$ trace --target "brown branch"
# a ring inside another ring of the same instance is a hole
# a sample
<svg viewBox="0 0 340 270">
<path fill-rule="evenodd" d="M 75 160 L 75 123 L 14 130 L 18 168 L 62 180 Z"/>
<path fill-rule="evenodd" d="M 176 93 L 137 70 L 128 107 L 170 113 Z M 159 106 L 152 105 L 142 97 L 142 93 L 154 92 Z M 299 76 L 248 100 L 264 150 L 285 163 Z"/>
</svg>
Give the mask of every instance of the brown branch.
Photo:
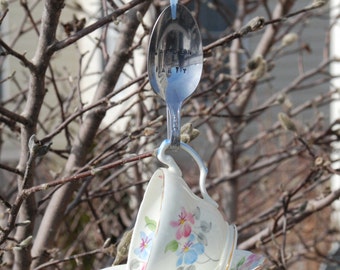
<svg viewBox="0 0 340 270">
<path fill-rule="evenodd" d="M 129 82 L 125 85 L 113 92 L 95 102 L 93 102 L 89 105 L 84 107 L 80 110 L 71 115 L 63 122 L 52 132 L 44 137 L 41 141 L 43 144 L 47 142 L 52 140 L 53 138 L 54 137 L 64 130 L 73 120 L 82 115 L 86 112 L 100 106 L 106 105 L 110 107 L 114 106 L 114 102 L 109 101 L 113 96 L 127 88 L 145 79 L 147 75 L 146 73 L 145 73 L 140 76 Z"/>
<path fill-rule="evenodd" d="M 303 150 L 296 148 L 293 149 L 287 150 L 283 152 L 276 155 L 274 155 L 263 160 L 263 159 L 257 161 L 245 167 L 233 171 L 228 174 L 222 175 L 213 179 L 206 185 L 208 189 L 212 188 L 226 181 L 232 180 L 236 182 L 236 178 L 240 177 L 242 175 L 262 169 L 267 167 L 271 165 L 282 161 L 287 159 L 288 158 L 296 155 Z M 199 191 L 197 187 L 196 186 L 193 190 L 195 192 Z"/>
<path fill-rule="evenodd" d="M 302 221 L 311 215 L 322 210 L 327 207 L 333 202 L 340 197 L 340 189 L 339 189 L 332 192 L 325 197 L 319 200 L 315 199 L 313 200 L 309 200 L 306 206 L 304 201 L 301 205 L 297 206 L 296 209 L 304 209 L 303 211 L 299 211 L 294 215 L 287 218 L 287 229 L 291 228 L 293 225 L 298 223 Z M 277 235 L 281 234 L 284 223 L 284 219 L 280 219 L 277 223 L 277 225 L 274 232 L 271 227 L 267 227 L 255 235 L 251 237 L 245 241 L 239 244 L 238 249 L 251 249 L 255 248 L 258 244 L 268 242 L 272 237 L 272 235 Z"/>
<path fill-rule="evenodd" d="M 20 208 L 25 199 L 37 192 L 46 190 L 53 187 L 65 185 L 65 184 L 85 179 L 86 177 L 93 176 L 103 171 L 118 167 L 128 163 L 139 161 L 143 159 L 148 158 L 154 156 L 154 151 L 150 151 L 145 153 L 127 158 L 122 159 L 97 168 L 93 168 L 90 170 L 57 180 L 46 183 L 36 186 L 25 189 L 20 192 L 10 209 L 9 216 L 6 227 L 0 233 L 0 246 L 6 241 L 8 236 L 14 228 L 15 222 Z"/>
<path fill-rule="evenodd" d="M 24 66 L 30 68 L 28 69 L 33 70 L 35 67 L 25 56 L 24 54 L 21 54 L 17 52 L 8 45 L 1 39 L 0 40 L 0 46 L 5 50 L 5 54 L 11 55 L 13 56 L 22 62 Z"/>
<path fill-rule="evenodd" d="M 33 28 L 38 36 L 39 36 L 39 31 L 36 23 L 33 18 L 32 14 L 27 4 L 27 1 L 20 1 L 20 4 L 24 9 L 31 23 Z"/>
<path fill-rule="evenodd" d="M 33 57 L 32 62 L 26 61 L 26 66 L 28 66 L 30 73 L 29 87 L 27 95 L 27 100 L 22 114 L 25 118 L 30 119 L 31 123 L 21 128 L 21 153 L 18 165 L 18 169 L 25 172 L 24 177 L 18 177 L 18 190 L 30 187 L 34 185 L 34 180 L 35 162 L 30 163 L 26 162 L 29 156 L 28 147 L 29 140 L 36 132 L 36 128 L 46 92 L 45 85 L 45 77 L 46 71 L 53 53 L 48 51 L 49 46 L 55 42 L 57 29 L 61 12 L 64 5 L 64 1 L 56 0 L 46 0 L 44 3 L 40 33 L 37 46 Z M 26 226 L 18 226 L 15 233 L 15 239 L 21 241 L 33 235 L 36 215 L 36 204 L 34 196 L 19 196 L 16 203 L 12 209 L 14 214 L 9 216 L 8 225 L 13 226 L 17 215 L 19 223 L 30 219 L 30 223 Z M 31 265 L 32 259 L 30 250 L 25 248 L 14 250 L 15 259 L 14 270 L 18 270 L 26 268 Z M 7 227 L 7 232 L 12 230 L 14 227 Z"/>
<path fill-rule="evenodd" d="M 0 25 L 2 25 L 2 23 L 6 16 L 9 11 L 9 10 L 7 7 L 2 13 L 0 19 Z"/>
<path fill-rule="evenodd" d="M 73 34 L 67 38 L 61 41 L 59 41 L 53 44 L 50 48 L 50 52 L 55 52 L 64 48 L 74 43 L 83 37 L 89 34 L 103 26 L 107 24 L 112 22 L 127 11 L 136 6 L 142 3 L 147 2 L 147 0 L 132 0 L 132 1 L 124 5 L 110 14 L 106 16 L 94 23 Z"/>
<path fill-rule="evenodd" d="M 0 106 L 0 114 L 1 114 L 14 121 L 20 123 L 24 125 L 27 125 L 31 123 L 27 118 L 18 114 L 11 112 L 13 111 L 8 110 L 2 106 Z"/>
<path fill-rule="evenodd" d="M 233 33 L 219 39 L 207 45 L 203 48 L 204 53 L 207 54 L 214 48 L 219 46 L 223 46 L 234 40 L 252 32 L 258 31 L 257 27 L 256 29 L 246 28 L 249 30 L 245 32 L 243 32 L 241 27 L 241 29 Z M 310 6 L 303 8 L 299 10 L 280 17 L 278 18 L 268 20 L 263 22 L 263 26 L 273 25 L 279 23 L 281 23 L 290 18 L 316 9 L 321 7 L 317 5 L 310 5 Z"/>
<path fill-rule="evenodd" d="M 124 22 L 122 25 L 121 34 L 117 41 L 116 47 L 105 68 L 102 75 L 101 80 L 96 91 L 93 99 L 93 103 L 107 96 L 114 88 L 123 69 L 128 60 L 130 55 L 126 52 L 126 48 L 130 47 L 133 41 L 137 28 L 140 24 L 136 16 L 137 11 L 144 15 L 150 4 L 150 1 L 144 1 L 144 4 L 133 8 L 124 17 Z M 59 189 L 54 193 L 47 208 L 41 223 L 34 243 L 32 249 L 32 253 L 36 258 L 32 266 L 35 267 L 42 263 L 46 258 L 42 256 L 46 248 L 50 247 L 62 221 L 63 215 L 72 194 L 77 189 L 78 184 L 74 182 L 70 182 Z M 66 175 L 71 174 L 74 169 L 81 167 L 85 164 L 87 155 L 95 137 L 100 124 L 106 112 L 105 106 L 102 106 L 89 112 L 81 125 L 72 148 L 71 154 L 65 167 Z M 53 51 L 59 48 L 63 48 L 69 44 L 61 42 L 60 46 L 54 47 Z M 125 8 L 130 9 L 132 4 L 137 5 L 140 0 L 129 3 Z M 121 9 L 119 12 L 124 13 Z M 73 41 L 70 39 L 73 43 L 77 38 Z"/>
<path fill-rule="evenodd" d="M 78 254 L 67 257 L 62 259 L 54 260 L 48 262 L 40 265 L 39 266 L 34 268 L 33 270 L 47 269 L 45 268 L 57 265 L 61 263 L 73 260 L 77 260 L 84 257 L 94 255 L 100 253 L 104 253 L 105 250 L 103 248 L 99 248 L 94 250 Z"/>
<path fill-rule="evenodd" d="M 290 13 L 286 15 L 281 18 L 273 19 L 265 22 L 264 25 L 268 25 L 282 22 L 286 21 L 289 18 L 294 17 L 301 14 L 304 14 L 313 10 L 318 9 L 327 3 L 325 2 L 327 1 L 314 1 L 314 3 L 305 7 L 301 9 Z M 320 3 L 317 3 L 318 2 Z M 322 2 L 324 3 L 321 3 Z"/>
<path fill-rule="evenodd" d="M 16 174 L 22 176 L 24 175 L 24 173 L 16 168 L 13 168 L 7 165 L 3 164 L 0 163 L 0 169 L 2 169 Z"/>
<path fill-rule="evenodd" d="M 6 125 L 13 131 L 20 133 L 20 127 L 16 124 L 18 123 L 14 121 L 5 117 L 1 116 L 0 117 L 0 123 L 4 123 Z"/>
<path fill-rule="evenodd" d="M 23 191 L 26 195 L 24 196 L 28 196 L 36 192 L 45 190 L 52 187 L 59 186 L 63 185 L 67 183 L 78 181 L 90 176 L 93 176 L 103 171 L 111 169 L 125 164 L 142 160 L 146 158 L 152 157 L 154 155 L 154 151 L 150 151 L 145 153 L 127 158 L 124 158 L 120 160 L 95 168 L 67 177 L 57 180 L 46 183 L 36 186 L 30 188 Z"/>
</svg>

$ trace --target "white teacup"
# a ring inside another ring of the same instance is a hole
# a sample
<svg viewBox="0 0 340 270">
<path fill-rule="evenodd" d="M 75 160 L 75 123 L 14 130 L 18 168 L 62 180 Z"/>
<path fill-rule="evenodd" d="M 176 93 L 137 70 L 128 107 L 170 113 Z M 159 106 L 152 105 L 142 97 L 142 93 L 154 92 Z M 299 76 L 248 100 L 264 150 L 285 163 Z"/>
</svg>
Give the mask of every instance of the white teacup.
<svg viewBox="0 0 340 270">
<path fill-rule="evenodd" d="M 217 204 L 208 194 L 205 189 L 205 181 L 207 170 L 197 153 L 188 145 L 181 143 L 181 148 L 190 154 L 198 164 L 200 169 L 200 188 L 203 199 L 194 194 L 182 178 L 180 169 L 171 157 L 164 153 L 169 146 L 169 141 L 165 140 L 160 147 L 158 153 L 158 159 L 169 166 L 157 170 L 152 177 L 145 192 L 138 214 L 129 249 L 127 265 L 115 266 L 105 269 L 118 270 L 226 270 L 231 268 L 237 241 L 237 231 L 235 225 L 230 225 L 225 221 L 217 208 Z"/>
<path fill-rule="evenodd" d="M 199 165 L 200 171 L 200 186 L 203 199 L 196 196 L 181 177 L 181 171 L 170 155 L 164 153 L 171 144 L 166 140 L 161 145 L 158 152 L 158 159 L 169 167 L 157 170 L 152 177 L 146 190 L 137 218 L 131 241 L 126 269 L 133 270 L 171 270 L 178 269 L 213 270 L 226 269 L 231 262 L 237 239 L 237 232 L 235 226 L 231 226 L 225 221 L 217 208 L 217 204 L 208 194 L 205 189 L 205 181 L 207 170 L 197 153 L 189 146 L 181 143 L 181 148 L 189 153 Z"/>
<path fill-rule="evenodd" d="M 236 246 L 237 233 L 234 226 L 229 226 L 224 220 L 216 207 L 195 195 L 180 176 L 169 169 L 164 168 L 156 171 L 151 180 L 145 194 L 137 219 L 130 246 L 127 265 L 130 270 L 153 270 L 160 269 L 164 270 L 185 269 L 205 270 L 209 269 L 213 270 L 225 269 L 230 265 L 233 253 Z"/>
</svg>

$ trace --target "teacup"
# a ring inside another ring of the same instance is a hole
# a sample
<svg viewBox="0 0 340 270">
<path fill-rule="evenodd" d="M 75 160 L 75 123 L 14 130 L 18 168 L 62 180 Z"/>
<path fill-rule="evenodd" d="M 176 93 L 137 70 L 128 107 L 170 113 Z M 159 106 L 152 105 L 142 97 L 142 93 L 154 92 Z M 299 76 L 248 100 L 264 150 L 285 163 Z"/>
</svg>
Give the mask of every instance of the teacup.
<svg viewBox="0 0 340 270">
<path fill-rule="evenodd" d="M 215 206 L 193 194 L 189 187 L 179 175 L 169 169 L 164 168 L 156 171 L 153 176 L 145 193 L 144 199 L 137 217 L 136 224 L 132 237 L 127 263 L 128 269 L 135 270 L 150 270 L 163 269 L 161 270 L 188 269 L 204 270 L 211 269 L 226 269 L 231 262 L 233 252 L 236 246 L 237 233 L 235 227 L 229 225 L 225 222 L 217 208 Z"/>
<path fill-rule="evenodd" d="M 183 179 L 181 171 L 171 156 L 164 154 L 169 146 L 169 141 L 165 140 L 158 150 L 158 159 L 169 167 L 167 168 L 160 168 L 153 175 L 146 189 L 137 217 L 132 236 L 126 265 L 114 266 L 106 269 L 117 270 L 227 270 L 232 268 L 233 257 L 237 241 L 237 231 L 235 225 L 229 225 L 223 218 L 217 207 L 217 203 L 209 196 L 205 189 L 205 181 L 207 170 L 197 153 L 188 145 L 181 143 L 181 148 L 190 154 L 200 167 L 200 187 L 202 198 L 194 194 Z"/>
</svg>

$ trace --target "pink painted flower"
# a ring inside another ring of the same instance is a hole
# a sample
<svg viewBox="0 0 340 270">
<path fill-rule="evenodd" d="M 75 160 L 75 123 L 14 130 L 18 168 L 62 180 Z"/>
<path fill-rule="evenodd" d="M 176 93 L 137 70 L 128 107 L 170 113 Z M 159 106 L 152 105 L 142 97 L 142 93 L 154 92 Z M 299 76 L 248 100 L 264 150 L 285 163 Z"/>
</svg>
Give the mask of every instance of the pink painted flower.
<svg viewBox="0 0 340 270">
<path fill-rule="evenodd" d="M 183 208 L 182 208 L 177 220 L 175 221 L 171 221 L 171 226 L 174 227 L 178 228 L 176 234 L 176 239 L 179 240 L 183 237 L 187 237 L 191 234 L 192 228 L 191 226 L 194 224 L 194 216 L 193 214 L 188 212 Z"/>
</svg>

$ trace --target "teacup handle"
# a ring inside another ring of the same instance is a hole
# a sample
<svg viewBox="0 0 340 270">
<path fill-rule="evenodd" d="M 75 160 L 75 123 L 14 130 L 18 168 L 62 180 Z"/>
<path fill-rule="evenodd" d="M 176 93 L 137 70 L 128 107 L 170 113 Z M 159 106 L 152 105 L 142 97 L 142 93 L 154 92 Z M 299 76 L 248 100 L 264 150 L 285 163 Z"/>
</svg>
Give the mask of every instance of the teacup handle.
<svg viewBox="0 0 340 270">
<path fill-rule="evenodd" d="M 200 176 L 199 181 L 200 189 L 203 199 L 217 208 L 218 204 L 213 200 L 207 192 L 205 185 L 208 170 L 203 161 L 196 151 L 186 143 L 180 142 L 180 148 L 187 152 L 190 156 L 194 159 L 198 166 L 200 171 Z M 161 144 L 158 150 L 157 155 L 158 160 L 168 166 L 170 170 L 176 173 L 180 176 L 182 176 L 182 173 L 178 165 L 170 155 L 165 154 L 165 152 L 171 145 L 170 139 L 165 139 Z"/>
</svg>

